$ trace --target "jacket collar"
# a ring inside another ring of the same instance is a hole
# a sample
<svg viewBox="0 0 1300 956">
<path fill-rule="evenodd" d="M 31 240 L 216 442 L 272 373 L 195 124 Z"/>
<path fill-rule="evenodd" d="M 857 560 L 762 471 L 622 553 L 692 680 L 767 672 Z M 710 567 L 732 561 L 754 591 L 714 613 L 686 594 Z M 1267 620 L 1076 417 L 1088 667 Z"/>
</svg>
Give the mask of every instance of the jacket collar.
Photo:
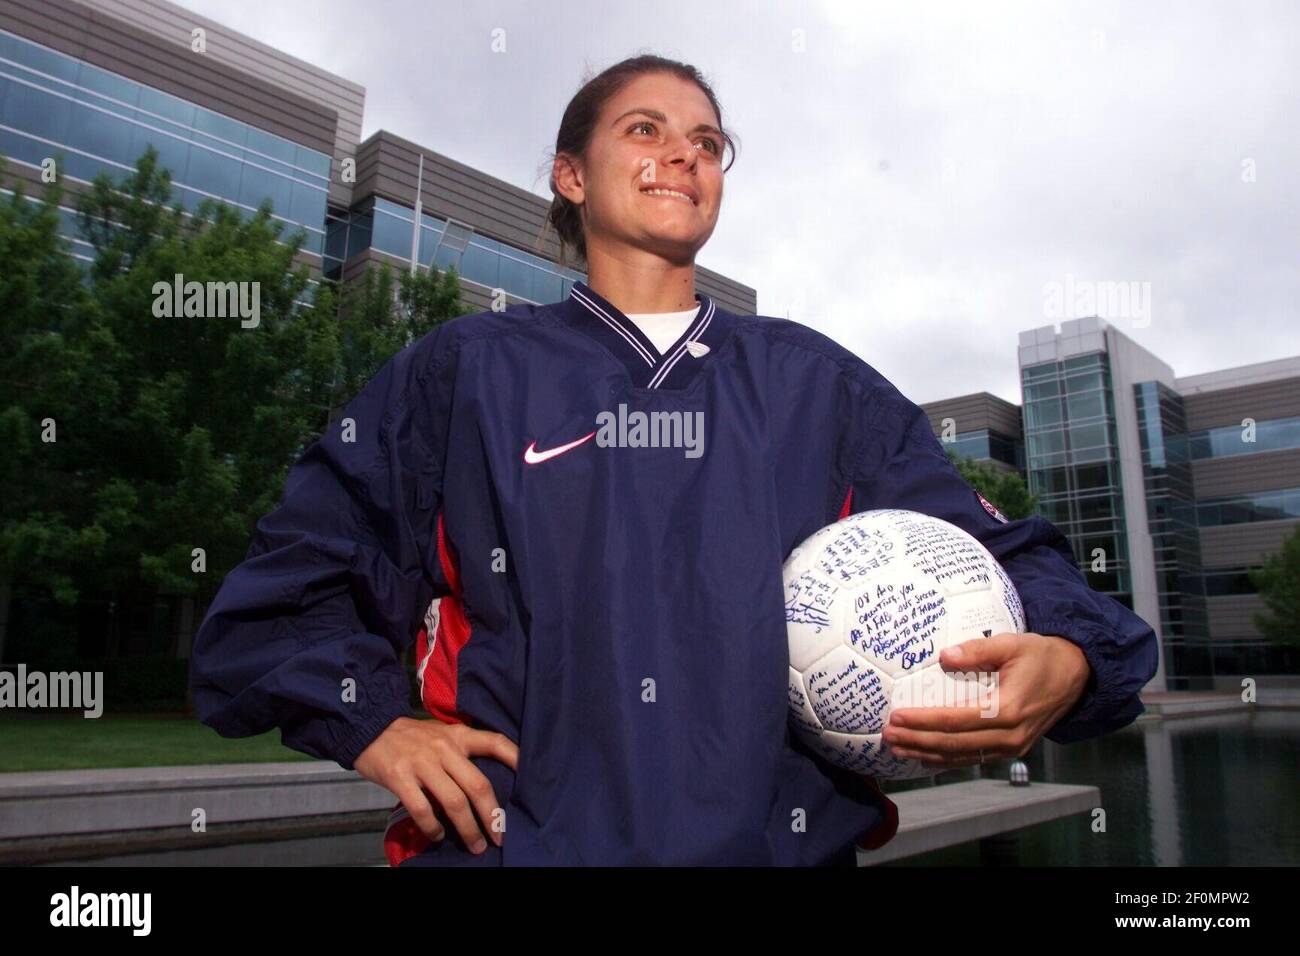
<svg viewBox="0 0 1300 956">
<path fill-rule="evenodd" d="M 623 363 L 634 386 L 655 389 L 682 389 L 691 382 L 721 344 L 731 324 L 732 317 L 721 309 L 707 296 L 697 291 L 694 297 L 701 307 L 682 336 L 661 355 L 655 346 L 632 320 L 583 282 L 577 281 L 564 301 L 559 304 L 561 316 L 576 329 L 594 338 Z"/>
</svg>

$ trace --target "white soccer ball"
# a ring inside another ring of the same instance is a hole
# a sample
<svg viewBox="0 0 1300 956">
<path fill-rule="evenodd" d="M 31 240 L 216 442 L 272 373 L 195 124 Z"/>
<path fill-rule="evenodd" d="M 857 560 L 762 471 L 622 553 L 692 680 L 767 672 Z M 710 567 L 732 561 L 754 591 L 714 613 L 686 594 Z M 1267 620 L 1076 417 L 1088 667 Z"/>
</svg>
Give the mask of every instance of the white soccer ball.
<svg viewBox="0 0 1300 956">
<path fill-rule="evenodd" d="M 941 649 L 992 634 L 1025 632 L 1025 623 L 1019 595 L 999 562 L 973 536 L 943 520 L 899 508 L 858 513 L 816 532 L 792 551 L 783 568 L 790 662 L 789 703 L 793 728 L 815 753 L 849 771 L 893 780 L 935 773 L 916 760 L 899 757 L 880 739 L 892 707 L 975 706 L 990 714 L 996 709 L 997 675 L 951 675 L 938 665 Z"/>
</svg>

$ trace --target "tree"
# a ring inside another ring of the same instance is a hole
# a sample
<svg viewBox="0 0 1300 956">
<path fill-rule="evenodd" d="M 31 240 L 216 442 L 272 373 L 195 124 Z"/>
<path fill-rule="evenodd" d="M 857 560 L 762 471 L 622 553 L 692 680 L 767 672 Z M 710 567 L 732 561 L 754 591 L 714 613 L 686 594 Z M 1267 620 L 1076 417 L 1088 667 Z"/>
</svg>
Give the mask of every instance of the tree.
<svg viewBox="0 0 1300 956">
<path fill-rule="evenodd" d="M 360 293 L 340 293 L 325 282 L 312 291 L 308 269 L 296 259 L 303 235 L 287 235 L 267 204 L 253 214 L 210 200 L 189 213 L 173 202 L 170 176 L 150 148 L 120 183 L 101 175 L 78 201 L 78 226 L 95 253 L 88 267 L 79 267 L 58 235 L 60 188 L 51 185 L 40 204 L 14 196 L 0 213 L 0 438 L 6 439 L 0 524 L 0 578 L 6 573 L 67 606 L 94 596 L 160 593 L 210 600 L 227 571 L 243 558 L 256 520 L 277 505 L 289 467 L 323 431 L 333 416 L 397 350 L 461 309 L 455 273 L 366 279 Z M 230 284 L 259 293 L 256 324 L 232 315 L 170 315 L 166 307 L 176 275 L 188 282 Z M 41 422 L 52 421 L 58 441 L 41 442 Z M 204 549 L 206 574 L 194 569 L 195 548 Z"/>
<path fill-rule="evenodd" d="M 1036 504 L 1036 497 L 1030 494 L 1023 478 L 1017 473 L 1000 469 L 990 463 L 966 458 L 958 455 L 950 449 L 944 450 L 964 479 L 1004 514 L 1010 521 L 1034 515 Z"/>
<path fill-rule="evenodd" d="M 410 273 L 406 271 L 395 272 L 388 263 L 369 269 L 341 292 L 337 321 L 339 340 L 339 376 L 335 384 L 335 395 L 345 400 L 356 394 L 388 357 L 425 334 L 445 319 L 470 311 L 460 303 L 459 278 L 455 271 Z"/>
<path fill-rule="evenodd" d="M 75 559 L 100 545 L 110 515 L 99 512 L 99 501 L 84 502 L 89 521 L 71 517 L 53 502 L 53 492 L 76 493 L 75 467 L 69 475 L 47 452 L 52 423 L 67 422 L 85 402 L 83 389 L 90 384 L 85 370 L 102 343 L 87 334 L 84 320 L 86 292 L 68 244 L 59 234 L 62 187 L 56 183 L 47 187 L 41 200 L 29 199 L 19 182 L 8 197 L 0 197 L 0 367 L 0 551 L 0 660 L 4 660 L 9 600 L 14 586 L 34 577 L 61 601 L 75 599 Z M 4 162 L 0 156 L 0 183 L 4 178 Z"/>
<path fill-rule="evenodd" d="M 1270 556 L 1263 566 L 1249 570 L 1249 577 L 1263 599 L 1268 610 L 1255 615 L 1255 623 L 1261 634 L 1271 641 L 1282 644 L 1300 644 L 1300 525 L 1285 540 L 1280 550 Z"/>
</svg>

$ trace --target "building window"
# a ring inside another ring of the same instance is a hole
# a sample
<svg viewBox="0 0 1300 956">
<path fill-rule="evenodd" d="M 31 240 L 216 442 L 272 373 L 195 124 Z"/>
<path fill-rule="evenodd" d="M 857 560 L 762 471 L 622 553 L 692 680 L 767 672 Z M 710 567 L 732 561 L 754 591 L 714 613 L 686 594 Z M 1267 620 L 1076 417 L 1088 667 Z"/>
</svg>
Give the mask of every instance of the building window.
<svg viewBox="0 0 1300 956">
<path fill-rule="evenodd" d="M 20 162 L 38 165 L 47 157 L 63 154 L 63 173 L 86 182 L 103 172 L 118 180 L 150 145 L 158 151 L 160 165 L 170 171 L 175 196 L 190 213 L 207 197 L 222 201 L 251 217 L 266 198 L 273 203 L 273 216 L 289 226 L 285 234 L 304 230 L 303 250 L 317 254 L 323 252 L 330 156 L 0 30 L 0 125 L 0 152 Z"/>
<path fill-rule="evenodd" d="M 1219 568 L 1205 570 L 1202 577 L 1204 584 L 1204 594 L 1208 597 L 1216 597 L 1257 594 L 1258 590 L 1249 577 L 1248 568 L 1238 567 L 1234 568 Z"/>
<path fill-rule="evenodd" d="M 467 224 L 442 220 L 422 213 L 419 249 L 420 266 L 444 269 L 455 267 L 462 278 L 491 289 L 500 288 L 517 298 L 538 304 L 559 301 L 566 296 L 574 281 L 585 279 L 585 275 L 473 231 Z M 347 214 L 347 259 L 372 247 L 409 265 L 414 214 L 412 209 L 376 196 L 372 203 Z"/>
<path fill-rule="evenodd" d="M 1253 431 L 1253 441 L 1246 440 L 1252 436 L 1248 429 L 1239 425 L 1227 426 L 1190 433 L 1188 437 L 1191 458 L 1200 460 L 1270 451 L 1300 448 L 1300 418 L 1286 418 L 1256 422 Z"/>
<path fill-rule="evenodd" d="M 1197 522 L 1201 527 L 1293 519 L 1300 518 L 1300 489 L 1293 488 L 1232 496 L 1204 499 L 1196 503 Z"/>
</svg>

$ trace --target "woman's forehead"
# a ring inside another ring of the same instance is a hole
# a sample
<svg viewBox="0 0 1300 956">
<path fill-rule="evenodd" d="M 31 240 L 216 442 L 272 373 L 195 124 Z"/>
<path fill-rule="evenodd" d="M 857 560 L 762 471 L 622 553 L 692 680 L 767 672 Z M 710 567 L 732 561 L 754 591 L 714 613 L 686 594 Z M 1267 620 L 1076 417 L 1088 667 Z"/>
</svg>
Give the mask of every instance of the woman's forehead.
<svg viewBox="0 0 1300 956">
<path fill-rule="evenodd" d="M 711 102 L 697 84 L 670 74 L 656 73 L 637 77 L 606 102 L 602 112 L 611 118 L 636 109 L 664 114 L 670 119 L 690 124 L 715 122 L 716 118 Z"/>
</svg>

